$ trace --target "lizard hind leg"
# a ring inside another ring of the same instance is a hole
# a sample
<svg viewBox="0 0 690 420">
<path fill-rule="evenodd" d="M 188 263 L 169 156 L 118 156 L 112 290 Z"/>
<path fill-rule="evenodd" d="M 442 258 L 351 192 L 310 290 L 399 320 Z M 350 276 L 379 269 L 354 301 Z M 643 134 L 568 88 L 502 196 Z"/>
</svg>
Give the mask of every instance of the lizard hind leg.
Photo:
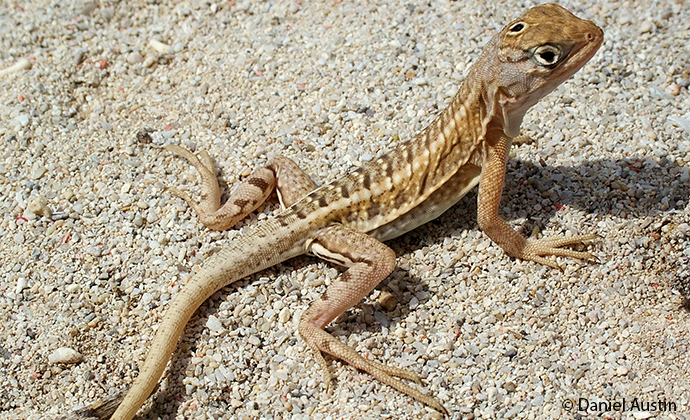
<svg viewBox="0 0 690 420">
<path fill-rule="evenodd" d="M 297 201 L 307 195 L 317 187 L 306 173 L 291 159 L 281 156 L 277 156 L 267 163 L 266 167 L 276 174 L 276 187 L 280 203 L 283 209 L 291 206 Z"/>
<path fill-rule="evenodd" d="M 276 186 L 283 207 L 290 205 L 314 189 L 314 185 L 306 174 L 297 165 L 294 161 L 284 157 L 277 157 L 268 162 L 266 167 L 258 168 L 233 191 L 226 202 L 221 206 L 221 192 L 215 174 L 215 169 L 210 155 L 204 151 L 200 152 L 200 158 L 188 150 L 176 145 L 167 145 L 166 149 L 186 159 L 199 172 L 201 179 L 201 197 L 198 203 L 185 192 L 173 187 L 167 188 L 173 193 L 186 201 L 193 209 L 203 224 L 209 229 L 223 231 L 231 228 L 266 201 Z"/>
<path fill-rule="evenodd" d="M 446 410 L 436 399 L 401 381 L 397 377 L 420 382 L 419 376 L 406 370 L 381 364 L 364 358 L 356 351 L 324 330 L 331 321 L 357 303 L 392 272 L 396 263 L 395 254 L 388 246 L 365 234 L 339 225 L 332 225 L 318 231 L 308 246 L 308 252 L 324 259 L 349 267 L 341 277 L 328 286 L 323 295 L 304 312 L 299 323 L 299 332 L 308 345 L 316 354 L 320 364 L 325 371 L 326 380 L 330 381 L 331 376 L 322 353 L 326 353 L 370 374 L 380 381 L 417 400 L 445 414 Z"/>
</svg>

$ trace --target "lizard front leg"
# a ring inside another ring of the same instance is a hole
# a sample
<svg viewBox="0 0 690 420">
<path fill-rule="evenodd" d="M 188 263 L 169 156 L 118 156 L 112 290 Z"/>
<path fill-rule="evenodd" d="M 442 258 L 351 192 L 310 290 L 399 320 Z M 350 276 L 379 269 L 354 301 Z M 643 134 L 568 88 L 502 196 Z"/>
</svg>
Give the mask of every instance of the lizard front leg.
<svg viewBox="0 0 690 420">
<path fill-rule="evenodd" d="M 597 238 L 597 234 L 579 235 L 568 237 L 554 237 L 539 239 L 526 239 L 512 228 L 499 216 L 498 211 L 504 184 L 508 153 L 512 140 L 506 136 L 502 136 L 492 145 L 488 140 L 485 149 L 479 186 L 477 218 L 481 229 L 510 256 L 533 261 L 556 268 L 561 267 L 554 261 L 543 256 L 562 256 L 583 259 L 596 259 L 594 255 L 588 252 L 582 252 L 560 248 L 569 245 L 580 244 L 585 241 Z"/>
<path fill-rule="evenodd" d="M 437 400 L 393 377 L 398 377 L 420 382 L 419 376 L 406 370 L 389 366 L 366 359 L 350 347 L 323 330 L 330 322 L 358 302 L 391 273 L 396 265 L 395 253 L 383 243 L 363 233 L 349 229 L 341 225 L 332 225 L 318 231 L 306 247 L 309 252 L 321 258 L 349 268 L 341 277 L 332 283 L 318 300 L 313 303 L 302 315 L 299 324 L 299 333 L 314 352 L 325 373 L 327 384 L 332 380 L 322 352 L 326 353 L 370 374 L 380 381 L 445 414 L 446 410 Z"/>
<path fill-rule="evenodd" d="M 290 206 L 315 188 L 313 183 L 303 170 L 292 160 L 281 156 L 271 159 L 266 166 L 257 169 L 233 191 L 225 204 L 221 205 L 221 192 L 215 174 L 214 166 L 210 156 L 206 151 L 200 152 L 201 159 L 188 150 L 176 145 L 167 145 L 166 149 L 184 158 L 197 169 L 201 178 L 201 199 L 198 203 L 185 192 L 173 187 L 168 188 L 171 192 L 187 201 L 194 210 L 201 221 L 207 228 L 221 231 L 232 227 L 261 205 L 270 195 L 275 187 L 278 192 L 278 196 L 283 209 Z"/>
</svg>

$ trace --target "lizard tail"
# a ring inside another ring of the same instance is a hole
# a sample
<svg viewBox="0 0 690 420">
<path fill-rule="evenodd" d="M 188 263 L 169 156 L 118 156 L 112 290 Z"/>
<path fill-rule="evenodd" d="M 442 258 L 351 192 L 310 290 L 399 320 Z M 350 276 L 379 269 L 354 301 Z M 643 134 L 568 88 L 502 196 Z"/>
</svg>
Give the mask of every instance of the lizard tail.
<svg viewBox="0 0 690 420">
<path fill-rule="evenodd" d="M 216 291 L 204 286 L 204 282 L 209 280 L 209 273 L 204 273 L 205 269 L 193 277 L 187 285 L 182 289 L 169 308 L 162 322 L 152 343 L 142 368 L 129 391 L 126 395 L 111 419 L 124 420 L 132 419 L 154 389 L 162 375 L 184 329 L 186 324 L 199 306 Z"/>
<path fill-rule="evenodd" d="M 243 235 L 236 239 L 226 248 L 213 255 L 189 281 L 179 293 L 170 306 L 160 325 L 140 372 L 111 419 L 116 420 L 131 420 L 156 386 L 166 367 L 187 323 L 198 307 L 214 293 L 226 285 L 285 260 L 303 253 L 302 248 L 296 246 L 293 237 L 294 231 L 286 235 L 271 236 L 280 231 L 271 226 L 273 220 L 261 225 L 253 232 Z"/>
</svg>

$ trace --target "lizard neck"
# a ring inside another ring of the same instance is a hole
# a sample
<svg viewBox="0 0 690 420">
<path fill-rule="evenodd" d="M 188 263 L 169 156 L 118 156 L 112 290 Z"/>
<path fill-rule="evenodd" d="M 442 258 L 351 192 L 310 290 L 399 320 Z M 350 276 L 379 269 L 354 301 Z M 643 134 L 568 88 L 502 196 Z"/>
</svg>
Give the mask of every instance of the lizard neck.
<svg viewBox="0 0 690 420">
<path fill-rule="evenodd" d="M 466 78 L 445 110 L 424 130 L 411 141 L 417 147 L 413 147 L 415 156 L 428 155 L 428 165 L 426 169 L 433 173 L 435 177 L 446 178 L 451 175 L 449 171 L 454 171 L 470 160 L 476 164 L 480 164 L 482 142 L 487 141 L 491 143 L 491 138 L 506 137 L 514 137 L 518 134 L 520 125 L 527 108 L 518 112 L 505 113 L 505 95 L 496 82 L 500 69 L 496 65 L 494 57 L 484 53 L 470 69 Z"/>
</svg>

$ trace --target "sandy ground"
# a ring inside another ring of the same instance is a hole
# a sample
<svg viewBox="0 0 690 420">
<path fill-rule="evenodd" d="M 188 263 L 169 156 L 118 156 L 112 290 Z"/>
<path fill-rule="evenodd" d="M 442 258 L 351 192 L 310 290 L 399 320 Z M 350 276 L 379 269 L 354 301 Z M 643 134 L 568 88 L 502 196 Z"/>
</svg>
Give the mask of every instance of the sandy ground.
<svg viewBox="0 0 690 420">
<path fill-rule="evenodd" d="M 165 309 L 194 270 L 247 226 L 280 210 L 274 201 L 229 232 L 215 233 L 203 228 L 186 204 L 164 188 L 173 185 L 198 194 L 197 174 L 184 162 L 159 148 L 168 142 L 211 152 L 225 189 L 278 152 L 294 159 L 321 185 L 335 179 L 420 131 L 449 102 L 470 64 L 493 33 L 535 3 L 514 1 L 350 2 L 157 1 L 47 2 L 0 3 L 0 69 L 10 69 L 0 75 L 0 232 L 0 315 L 0 419 L 52 419 L 123 388 L 133 380 Z M 419 372 L 426 392 L 437 397 L 456 418 L 690 418 L 689 315 L 679 291 L 689 294 L 690 186 L 690 9 L 685 2 L 565 1 L 561 4 L 604 27 L 607 39 L 598 54 L 577 75 L 531 110 L 521 131 L 533 141 L 513 147 L 501 213 L 525 234 L 599 233 L 591 248 L 599 262 L 560 260 L 564 272 L 509 258 L 477 228 L 474 192 L 437 220 L 389 244 L 398 256 L 398 268 L 380 288 L 393 292 L 400 303 L 392 311 L 381 308 L 374 295 L 335 321 L 330 331 L 370 358 Z M 159 389 L 140 412 L 141 418 L 254 419 L 437 418 L 439 414 L 337 361 L 332 361 L 333 392 L 328 394 L 315 358 L 295 331 L 299 315 L 341 271 L 307 257 L 292 260 L 222 290 L 203 305 L 191 321 Z"/>
</svg>

